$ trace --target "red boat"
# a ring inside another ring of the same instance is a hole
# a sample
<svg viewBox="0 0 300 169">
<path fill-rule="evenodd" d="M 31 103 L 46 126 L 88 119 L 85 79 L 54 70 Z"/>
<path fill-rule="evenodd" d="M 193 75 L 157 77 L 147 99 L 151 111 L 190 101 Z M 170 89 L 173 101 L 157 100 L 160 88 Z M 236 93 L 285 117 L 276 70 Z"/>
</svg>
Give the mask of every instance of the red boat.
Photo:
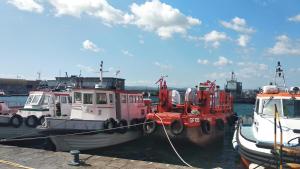
<svg viewBox="0 0 300 169">
<path fill-rule="evenodd" d="M 185 94 L 185 99 L 183 104 L 178 103 L 180 98 L 174 101 L 174 91 L 168 90 L 167 84 L 163 77 L 156 82 L 160 84 L 159 95 L 159 102 L 155 110 L 147 114 L 143 129 L 146 134 L 153 134 L 160 136 L 167 134 L 172 138 L 186 139 L 198 145 L 205 145 L 214 139 L 224 135 L 225 128 L 228 126 L 232 126 L 237 118 L 233 110 L 233 98 L 231 94 L 225 91 L 221 91 L 219 87 L 213 82 L 209 81 L 202 83 L 194 89 L 195 90 L 188 88 Z M 178 91 L 176 95 L 179 95 Z"/>
</svg>

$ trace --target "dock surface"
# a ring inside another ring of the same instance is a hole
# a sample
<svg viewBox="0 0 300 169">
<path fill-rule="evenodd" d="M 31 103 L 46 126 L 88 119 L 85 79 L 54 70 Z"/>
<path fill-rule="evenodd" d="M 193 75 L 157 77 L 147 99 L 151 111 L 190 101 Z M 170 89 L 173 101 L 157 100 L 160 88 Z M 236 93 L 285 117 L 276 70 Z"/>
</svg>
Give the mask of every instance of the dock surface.
<svg viewBox="0 0 300 169">
<path fill-rule="evenodd" d="M 175 165 L 144 161 L 125 159 L 85 154 L 80 154 L 80 160 L 84 163 L 79 166 L 70 166 L 69 163 L 73 160 L 73 156 L 69 153 L 65 152 L 57 152 L 49 151 L 38 149 L 18 147 L 14 146 L 0 145 L 0 169 L 14 169 L 18 168 L 25 169 L 30 169 L 34 168 L 39 169 L 60 169 L 64 168 L 71 169 L 81 168 L 102 169 L 149 169 L 184 169 L 189 167 Z"/>
</svg>

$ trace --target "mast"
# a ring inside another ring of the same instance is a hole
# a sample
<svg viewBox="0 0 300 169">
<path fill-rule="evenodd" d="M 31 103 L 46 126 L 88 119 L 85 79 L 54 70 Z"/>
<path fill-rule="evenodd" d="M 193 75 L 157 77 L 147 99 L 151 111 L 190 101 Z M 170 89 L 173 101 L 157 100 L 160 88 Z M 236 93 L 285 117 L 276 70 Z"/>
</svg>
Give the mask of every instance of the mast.
<svg viewBox="0 0 300 169">
<path fill-rule="evenodd" d="M 284 73 L 283 69 L 282 69 L 280 61 L 278 61 L 277 64 L 275 74 L 274 81 L 274 85 L 278 85 L 276 86 L 280 87 L 278 81 L 280 78 L 281 78 L 283 82 L 283 86 L 286 90 L 286 86 Z"/>
</svg>

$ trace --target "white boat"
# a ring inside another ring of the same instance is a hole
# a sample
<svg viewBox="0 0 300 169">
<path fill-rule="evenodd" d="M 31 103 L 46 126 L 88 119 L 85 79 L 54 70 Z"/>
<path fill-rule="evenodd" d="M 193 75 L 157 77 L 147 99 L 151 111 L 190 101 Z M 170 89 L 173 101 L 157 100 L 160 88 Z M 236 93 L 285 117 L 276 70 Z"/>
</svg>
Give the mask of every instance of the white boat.
<svg viewBox="0 0 300 169">
<path fill-rule="evenodd" d="M 3 140 L 8 141 L 12 139 L 30 137 L 38 136 L 41 134 L 37 132 L 36 127 L 44 122 L 44 117 L 53 117 L 68 118 L 70 114 L 71 108 L 71 100 L 69 92 L 62 92 L 40 91 L 32 91 L 29 95 L 25 104 L 23 108 L 20 109 L 16 112 L 2 113 L 0 116 L 0 139 L 5 139 Z"/>
<path fill-rule="evenodd" d="M 240 120 L 234 135 L 233 142 L 233 147 L 237 150 L 241 157 L 242 161 L 247 167 L 276 168 L 282 167 L 285 168 L 300 168 L 300 93 L 298 87 L 293 87 L 288 90 L 285 86 L 285 82 L 283 88 L 280 87 L 275 78 L 275 84 L 273 85 L 264 86 L 261 93 L 257 94 L 254 112 L 253 115 L 253 120 L 246 119 Z M 280 77 L 284 76 L 279 62 L 276 71 L 276 77 Z"/>
<path fill-rule="evenodd" d="M 6 96 L 6 93 L 2 90 L 0 88 L 0 96 Z"/>
<path fill-rule="evenodd" d="M 51 140 L 55 145 L 57 151 L 82 150 L 86 150 L 110 146 L 130 141 L 136 139 L 142 135 L 142 125 L 144 121 L 147 109 L 143 99 L 143 94 L 124 90 L 124 79 L 116 78 L 112 78 L 112 82 L 109 84 L 102 84 L 102 74 L 100 80 L 100 84 L 96 84 L 94 89 L 72 89 L 72 96 L 73 101 L 70 119 L 61 119 L 53 117 L 46 117 L 44 125 L 40 129 L 42 133 L 49 135 Z"/>
</svg>

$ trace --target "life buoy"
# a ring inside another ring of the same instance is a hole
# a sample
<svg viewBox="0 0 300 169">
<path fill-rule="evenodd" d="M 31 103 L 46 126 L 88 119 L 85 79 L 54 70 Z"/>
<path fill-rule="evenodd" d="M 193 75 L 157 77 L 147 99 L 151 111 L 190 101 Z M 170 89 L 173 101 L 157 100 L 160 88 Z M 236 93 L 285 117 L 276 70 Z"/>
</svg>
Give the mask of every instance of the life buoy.
<svg viewBox="0 0 300 169">
<path fill-rule="evenodd" d="M 204 134 L 209 134 L 211 130 L 210 122 L 207 120 L 201 120 L 201 129 Z"/>
<path fill-rule="evenodd" d="M 126 132 L 128 128 L 128 124 L 126 120 L 123 119 L 119 121 L 118 126 L 119 127 L 117 131 L 122 134 L 126 133 Z"/>
<path fill-rule="evenodd" d="M 223 131 L 224 129 L 224 121 L 221 119 L 216 119 L 216 126 L 218 130 Z"/>
<path fill-rule="evenodd" d="M 23 119 L 20 115 L 16 114 L 12 116 L 9 121 L 9 124 L 14 127 L 17 128 L 21 126 L 23 122 Z"/>
<path fill-rule="evenodd" d="M 130 123 L 130 129 L 134 131 L 137 131 L 139 127 L 137 124 L 139 124 L 139 120 L 135 118 L 131 120 Z M 140 124 L 142 124 L 141 122 Z"/>
<path fill-rule="evenodd" d="M 143 129 L 144 133 L 149 134 L 147 135 L 154 133 L 156 129 L 157 125 L 155 121 L 151 119 L 147 119 L 144 123 L 143 125 Z"/>
<path fill-rule="evenodd" d="M 43 114 L 38 120 L 38 124 L 41 125 L 45 122 L 45 116 Z"/>
<path fill-rule="evenodd" d="M 171 122 L 170 127 L 171 133 L 175 135 L 179 135 L 183 132 L 184 128 L 183 122 L 180 120 L 175 120 Z"/>
<path fill-rule="evenodd" d="M 106 131 L 105 132 L 109 134 L 115 133 L 114 132 L 114 128 L 116 127 L 117 123 L 113 118 L 111 118 L 107 119 L 104 123 L 104 129 L 106 129 Z"/>
<path fill-rule="evenodd" d="M 37 121 L 39 121 L 37 117 L 35 115 L 32 115 L 28 116 L 25 120 L 25 124 L 29 127 L 35 128 L 38 124 L 39 122 Z"/>
</svg>

